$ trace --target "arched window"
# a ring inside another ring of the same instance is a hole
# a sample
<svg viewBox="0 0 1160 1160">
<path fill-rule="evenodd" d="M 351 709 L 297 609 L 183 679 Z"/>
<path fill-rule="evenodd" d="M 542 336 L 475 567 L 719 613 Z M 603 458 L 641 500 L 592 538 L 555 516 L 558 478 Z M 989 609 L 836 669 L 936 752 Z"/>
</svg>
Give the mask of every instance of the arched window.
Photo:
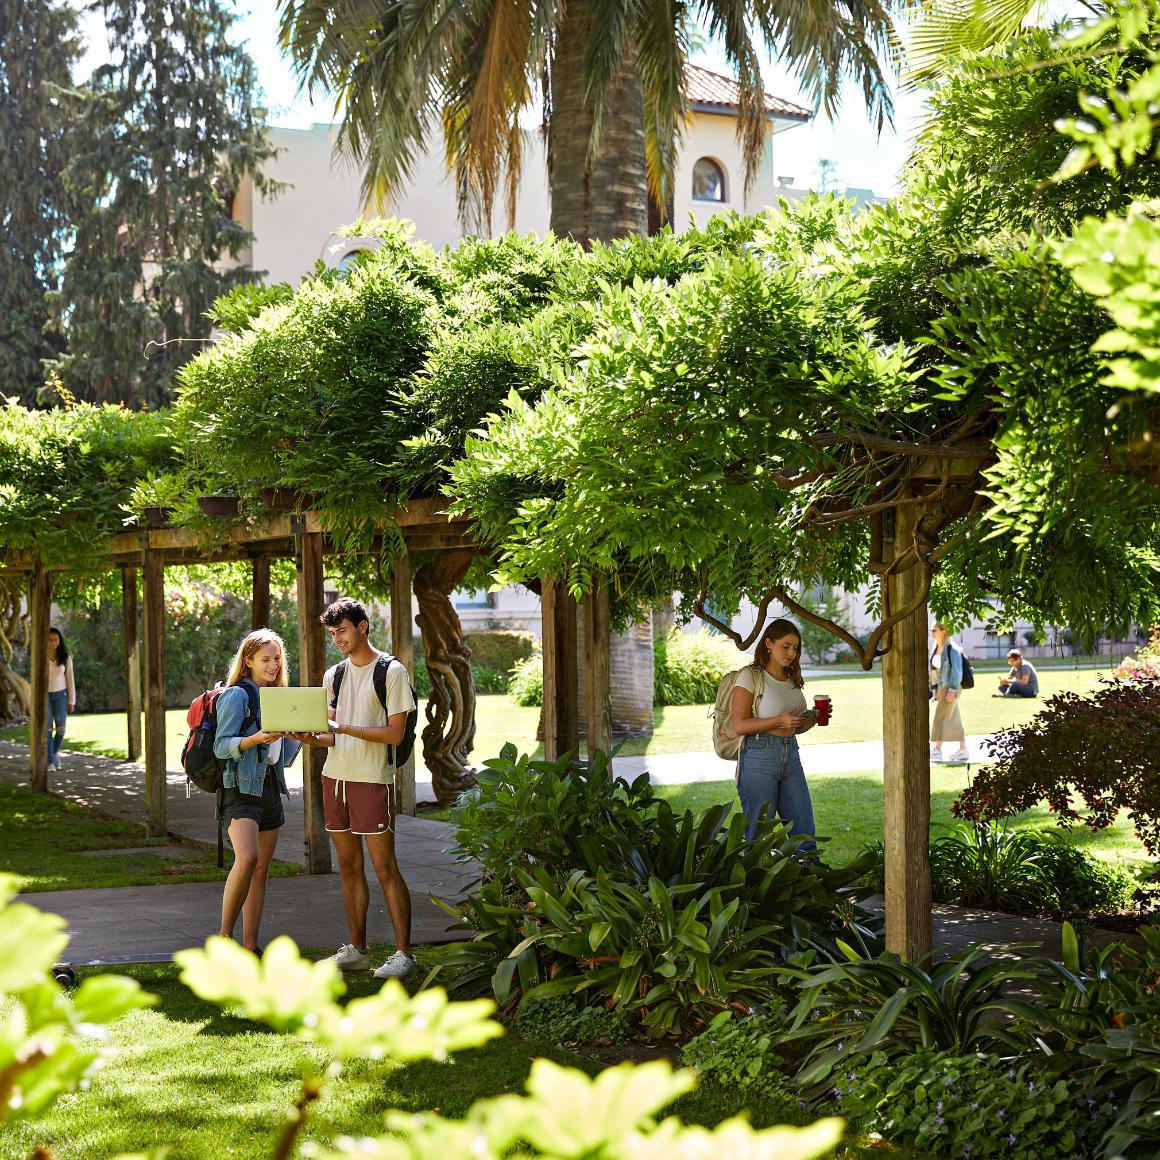
<svg viewBox="0 0 1160 1160">
<path fill-rule="evenodd" d="M 724 203 L 726 199 L 726 187 L 724 170 L 717 162 L 706 157 L 697 160 L 693 167 L 692 188 L 692 196 L 694 200 Z"/>
<path fill-rule="evenodd" d="M 362 247 L 348 250 L 336 264 L 335 268 L 338 272 L 343 273 L 349 272 L 352 268 L 368 251 Z"/>
</svg>

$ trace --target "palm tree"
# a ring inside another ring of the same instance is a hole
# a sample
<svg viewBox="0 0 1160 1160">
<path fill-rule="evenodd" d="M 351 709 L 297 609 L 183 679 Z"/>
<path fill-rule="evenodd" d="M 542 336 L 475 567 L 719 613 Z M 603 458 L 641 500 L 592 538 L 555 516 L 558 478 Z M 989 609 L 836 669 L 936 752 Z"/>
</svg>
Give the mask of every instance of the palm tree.
<svg viewBox="0 0 1160 1160">
<path fill-rule="evenodd" d="M 767 121 L 757 38 L 790 65 L 818 107 L 833 112 L 844 77 L 855 77 L 880 127 L 892 113 L 883 60 L 894 44 L 887 0 L 704 0 L 690 7 L 682 1 L 558 0 L 282 0 L 281 37 L 308 91 L 336 93 L 341 114 L 340 149 L 364 165 L 365 193 L 380 200 L 399 188 L 410 174 L 432 123 L 442 125 L 449 167 L 456 179 L 462 217 L 488 222 L 501 190 L 511 219 L 523 160 L 523 117 L 540 106 L 547 137 L 553 231 L 585 243 L 647 231 L 648 200 L 667 205 L 674 160 L 688 114 L 682 79 L 694 22 L 723 44 L 739 84 L 739 135 L 751 182 L 765 148 Z"/>
</svg>

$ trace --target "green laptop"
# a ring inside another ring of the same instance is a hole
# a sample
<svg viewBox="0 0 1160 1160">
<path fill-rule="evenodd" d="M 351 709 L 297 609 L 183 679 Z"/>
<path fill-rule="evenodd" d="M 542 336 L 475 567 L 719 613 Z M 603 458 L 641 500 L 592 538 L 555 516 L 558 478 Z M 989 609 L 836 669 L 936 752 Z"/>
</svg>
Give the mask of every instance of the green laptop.
<svg viewBox="0 0 1160 1160">
<path fill-rule="evenodd" d="M 272 732 L 325 732 L 329 730 L 327 695 L 324 687 L 282 687 L 270 686 L 259 688 L 261 723 L 262 730 Z"/>
</svg>

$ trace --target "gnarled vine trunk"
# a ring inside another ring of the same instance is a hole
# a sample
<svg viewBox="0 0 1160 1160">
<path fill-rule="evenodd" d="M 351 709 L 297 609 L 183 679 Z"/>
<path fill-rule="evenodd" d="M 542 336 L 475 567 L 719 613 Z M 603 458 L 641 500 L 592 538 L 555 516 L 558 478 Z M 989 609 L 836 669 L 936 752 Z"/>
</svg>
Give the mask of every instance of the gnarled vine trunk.
<svg viewBox="0 0 1160 1160">
<path fill-rule="evenodd" d="M 31 689 L 29 682 L 11 667 L 15 649 L 27 647 L 29 628 L 28 619 L 24 611 L 24 588 L 19 578 L 7 577 L 0 581 L 0 722 L 27 717 L 29 712 Z"/>
<path fill-rule="evenodd" d="M 423 759 L 431 774 L 434 793 L 441 804 L 452 803 L 460 793 L 475 785 L 475 775 L 467 760 L 474 741 L 476 696 L 470 666 L 470 652 L 463 640 L 462 626 L 449 597 L 466 573 L 476 553 L 470 551 L 442 551 L 415 572 L 412 586 L 419 608 L 417 619 L 433 690 L 426 706 L 427 724 L 422 731 Z"/>
</svg>

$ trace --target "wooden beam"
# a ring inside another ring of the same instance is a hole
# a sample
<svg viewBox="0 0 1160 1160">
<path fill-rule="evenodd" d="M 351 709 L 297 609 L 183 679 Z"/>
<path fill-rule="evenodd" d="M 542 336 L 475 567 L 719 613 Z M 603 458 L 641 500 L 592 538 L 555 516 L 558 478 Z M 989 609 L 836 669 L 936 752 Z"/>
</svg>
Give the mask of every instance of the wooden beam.
<svg viewBox="0 0 1160 1160">
<path fill-rule="evenodd" d="M 931 811 L 928 706 L 927 604 L 923 602 L 912 615 L 893 627 L 893 645 L 882 659 L 884 767 L 884 812 L 886 949 L 912 963 L 929 953 L 932 944 L 931 885 L 928 849 Z M 917 597 L 923 577 L 920 569 L 913 568 L 886 576 L 888 609 L 901 609 Z M 887 551 L 902 551 L 913 542 L 915 521 L 922 514 L 914 504 L 897 508 L 893 542 L 885 545 Z"/>
<path fill-rule="evenodd" d="M 597 581 L 584 603 L 584 628 L 586 663 L 586 701 L 587 754 L 590 761 L 598 750 L 610 755 L 612 744 L 611 674 L 611 638 L 608 588 L 606 583 Z"/>
<path fill-rule="evenodd" d="M 579 754 L 578 690 L 576 644 L 577 640 L 577 616 L 576 603 L 565 586 L 547 578 L 543 583 L 541 596 L 543 661 L 544 669 L 543 711 L 545 756 L 549 760 L 555 760 L 567 753 Z"/>
<path fill-rule="evenodd" d="M 293 517 L 295 531 L 299 644 L 299 683 L 304 686 L 320 686 L 324 675 L 325 661 L 323 628 L 319 618 L 323 608 L 323 554 L 321 533 L 309 530 L 309 522 L 304 517 Z M 324 822 L 321 774 L 326 751 L 314 746 L 304 746 L 301 759 L 303 763 L 303 799 L 307 871 L 312 874 L 325 874 L 331 871 L 330 845 Z"/>
<path fill-rule="evenodd" d="M 127 755 L 129 761 L 138 761 L 142 751 L 142 705 L 141 650 L 138 617 L 138 580 L 136 567 L 126 566 L 121 569 L 122 594 L 123 660 L 126 695 Z"/>
<path fill-rule="evenodd" d="M 270 557 L 265 555 L 255 555 L 252 560 L 252 611 L 251 626 L 253 630 L 268 627 L 271 607 L 270 584 Z"/>
<path fill-rule="evenodd" d="M 148 541 L 143 537 L 142 551 L 143 565 L 144 689 L 144 737 L 146 820 L 147 837 L 164 837 L 167 832 L 166 765 L 166 721 L 164 565 L 159 555 L 148 546 Z"/>
<path fill-rule="evenodd" d="M 391 575 L 390 593 L 391 647 L 393 653 L 414 678 L 414 630 L 412 614 L 412 570 L 410 554 L 403 554 L 395 559 Z M 413 816 L 416 811 L 416 758 L 414 750 L 409 759 L 396 773 L 397 809 Z"/>
<path fill-rule="evenodd" d="M 455 530 L 413 532 L 404 530 L 404 540 L 408 550 L 412 552 L 428 550 L 455 550 L 474 549 L 479 547 L 472 538 Z"/>
<path fill-rule="evenodd" d="M 48 640 L 51 612 L 51 584 L 49 573 L 38 563 L 30 577 L 28 601 L 30 620 L 30 675 L 29 750 L 30 789 L 37 792 L 48 792 L 47 746 L 48 742 Z"/>
</svg>

